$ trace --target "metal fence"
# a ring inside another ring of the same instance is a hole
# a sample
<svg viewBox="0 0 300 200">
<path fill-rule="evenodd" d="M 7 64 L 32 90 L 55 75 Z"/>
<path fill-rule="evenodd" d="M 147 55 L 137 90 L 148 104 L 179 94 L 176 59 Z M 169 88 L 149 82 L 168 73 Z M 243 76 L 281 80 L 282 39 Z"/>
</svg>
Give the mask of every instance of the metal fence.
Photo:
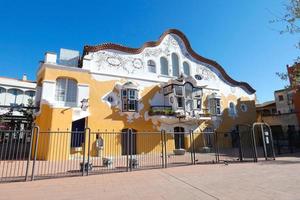
<svg viewBox="0 0 300 200">
<path fill-rule="evenodd" d="M 198 164 L 209 164 L 227 162 L 255 161 L 253 142 L 251 131 L 243 130 L 236 132 L 224 132 L 206 131 L 196 132 L 192 131 L 186 132 L 182 132 L 178 131 L 174 132 L 163 131 L 157 132 L 137 132 L 132 129 L 125 129 L 121 131 L 92 131 L 88 128 L 83 131 L 64 131 L 60 130 L 54 131 L 41 131 L 37 128 L 28 131 L 4 130 L 0 131 L 0 182 L 18 181 L 73 176 L 81 176 L 114 172 L 123 172 L 146 169 L 157 168 L 162 168 L 185 165 Z"/>
<path fill-rule="evenodd" d="M 0 182 L 7 181 L 12 181 L 25 180 L 28 174 L 29 165 L 31 164 L 29 155 L 30 155 L 32 147 L 32 130 L 24 130 L 20 131 L 16 130 L 8 130 L 2 131 L 1 129 L 0 134 Z"/>
<path fill-rule="evenodd" d="M 271 128 L 273 133 L 274 141 L 274 146 L 276 150 L 277 155 L 288 153 L 300 152 L 300 128 L 299 126 L 295 126 L 289 125 L 291 126 L 272 125 Z"/>
</svg>

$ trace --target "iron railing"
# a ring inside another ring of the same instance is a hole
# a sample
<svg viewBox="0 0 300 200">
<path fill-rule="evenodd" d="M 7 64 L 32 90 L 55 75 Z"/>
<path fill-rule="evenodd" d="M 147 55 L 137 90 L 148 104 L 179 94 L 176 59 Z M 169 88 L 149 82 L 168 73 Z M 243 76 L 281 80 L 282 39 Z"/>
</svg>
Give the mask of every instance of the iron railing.
<svg viewBox="0 0 300 200">
<path fill-rule="evenodd" d="M 204 131 L 175 132 L 162 130 L 158 132 L 142 131 L 137 132 L 132 129 L 125 129 L 121 131 L 92 131 L 88 128 L 82 131 L 59 130 L 55 131 L 39 131 L 38 126 L 31 130 L 25 130 L 21 131 L 11 130 L 0 130 L 0 182 L 20 181 L 71 176 L 84 176 L 94 174 L 101 174 L 115 172 L 125 172 L 145 169 L 158 168 L 164 168 L 176 166 L 198 164 L 209 164 L 225 162 L 230 162 L 255 161 L 254 148 L 256 144 L 253 140 L 251 131 L 226 132 Z M 256 149 L 261 148 L 258 144 Z"/>
</svg>

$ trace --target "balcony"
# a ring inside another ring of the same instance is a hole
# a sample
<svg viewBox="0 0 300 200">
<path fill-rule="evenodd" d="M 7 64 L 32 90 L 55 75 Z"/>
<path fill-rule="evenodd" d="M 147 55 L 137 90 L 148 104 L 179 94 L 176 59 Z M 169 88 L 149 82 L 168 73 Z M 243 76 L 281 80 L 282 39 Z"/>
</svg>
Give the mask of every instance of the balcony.
<svg viewBox="0 0 300 200">
<path fill-rule="evenodd" d="M 211 115 L 206 108 L 201 110 L 203 111 L 199 111 L 195 110 L 190 112 L 185 111 L 182 109 L 174 111 L 171 106 L 152 106 L 149 112 L 149 116 L 156 119 L 161 122 L 164 123 L 170 123 L 187 122 L 196 123 L 200 121 L 207 121 L 212 119 Z"/>
<path fill-rule="evenodd" d="M 149 112 L 149 115 L 152 116 L 160 115 L 171 116 L 176 116 L 176 113 L 173 111 L 171 106 L 152 106 Z"/>
</svg>

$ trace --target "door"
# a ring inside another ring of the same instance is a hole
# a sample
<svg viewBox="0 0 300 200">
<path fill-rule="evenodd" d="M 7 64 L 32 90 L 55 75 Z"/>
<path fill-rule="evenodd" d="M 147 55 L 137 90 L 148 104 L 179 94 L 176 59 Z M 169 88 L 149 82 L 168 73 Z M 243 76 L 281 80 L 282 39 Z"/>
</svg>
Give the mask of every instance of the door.
<svg viewBox="0 0 300 200">
<path fill-rule="evenodd" d="M 185 144 L 184 129 L 183 127 L 175 127 L 174 130 L 174 137 L 175 145 L 175 149 L 185 149 Z"/>
<path fill-rule="evenodd" d="M 132 129 L 122 129 L 121 141 L 122 151 L 122 155 L 135 155 L 136 153 L 136 130 Z"/>
<path fill-rule="evenodd" d="M 72 122 L 71 139 L 71 147 L 82 147 L 82 143 L 84 143 L 84 138 L 85 122 L 85 118 L 83 118 Z"/>
</svg>

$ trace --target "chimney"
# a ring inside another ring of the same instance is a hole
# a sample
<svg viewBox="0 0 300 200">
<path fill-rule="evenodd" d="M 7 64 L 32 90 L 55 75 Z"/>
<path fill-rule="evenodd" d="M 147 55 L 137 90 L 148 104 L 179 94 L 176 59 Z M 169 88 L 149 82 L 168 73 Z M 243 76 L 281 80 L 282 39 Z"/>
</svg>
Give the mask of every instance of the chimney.
<svg viewBox="0 0 300 200">
<path fill-rule="evenodd" d="M 44 61 L 45 63 L 49 63 L 56 64 L 57 56 L 57 54 L 55 53 L 50 52 L 46 52 L 45 55 L 45 60 Z"/>
<path fill-rule="evenodd" d="M 23 74 L 22 79 L 23 81 L 27 81 L 27 75 L 25 74 Z"/>
</svg>

